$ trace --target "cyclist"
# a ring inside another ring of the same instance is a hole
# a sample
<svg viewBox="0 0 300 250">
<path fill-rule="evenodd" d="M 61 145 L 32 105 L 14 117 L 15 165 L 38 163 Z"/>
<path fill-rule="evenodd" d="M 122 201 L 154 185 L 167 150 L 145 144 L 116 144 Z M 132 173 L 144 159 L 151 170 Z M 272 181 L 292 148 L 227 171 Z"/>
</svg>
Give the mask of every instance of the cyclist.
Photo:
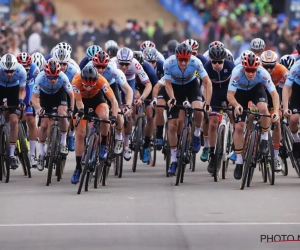
<svg viewBox="0 0 300 250">
<path fill-rule="evenodd" d="M 72 52 L 72 47 L 70 46 L 71 45 L 65 42 L 60 42 L 62 43 L 58 43 L 54 48 L 54 49 L 53 53 L 56 49 L 65 49 L 70 52 L 70 56 Z M 80 68 L 76 62 L 71 58 L 69 60 L 69 64 L 70 64 L 74 67 L 75 67 L 76 70 L 79 74 L 80 72 Z"/>
<path fill-rule="evenodd" d="M 26 80 L 27 78 L 26 71 L 23 66 L 19 64 L 15 56 L 11 54 L 6 54 L 1 57 L 0 62 L 0 98 L 1 102 L 6 97 L 8 106 L 18 106 L 22 109 L 25 105 L 24 101 L 26 94 Z M 19 109 L 12 108 L 7 111 L 9 111 L 9 124 L 6 125 L 10 131 L 10 165 L 13 170 L 18 169 L 18 164 L 17 160 L 15 156 L 15 150 L 16 142 L 18 138 L 18 116 L 21 114 Z"/>
<path fill-rule="evenodd" d="M 269 74 L 260 64 L 261 62 L 259 57 L 252 52 L 247 53 L 243 53 L 242 63 L 233 69 L 228 89 L 227 96 L 228 101 L 234 108 L 234 115 L 240 115 L 238 121 L 235 125 L 234 140 L 235 150 L 237 155 L 236 166 L 234 172 L 234 178 L 238 180 L 242 177 L 243 161 L 242 155 L 243 141 L 244 143 L 243 136 L 246 114 L 242 110 L 247 109 L 249 101 L 252 101 L 257 107 L 260 113 L 265 114 L 269 114 L 267 106 L 267 96 L 265 91 L 263 85 L 266 87 L 272 98 L 274 108 L 274 112 L 272 116 L 272 121 L 275 122 L 279 119 L 279 97 L 275 87 Z M 270 124 L 270 119 L 266 117 L 261 117 L 261 122 L 262 130 L 260 148 L 262 154 L 267 155 L 268 153 L 268 132 Z"/>
<path fill-rule="evenodd" d="M 91 45 L 93 46 L 89 46 L 86 51 L 86 55 L 81 61 L 79 65 L 79 66 L 81 70 L 87 65 L 89 61 L 91 61 L 96 52 L 102 51 L 102 48 L 100 46 L 96 45 Z"/>
<path fill-rule="evenodd" d="M 148 40 L 143 42 L 142 42 L 140 46 L 140 51 L 142 52 L 147 48 L 154 48 L 156 47 L 154 43 L 154 42 Z M 163 61 L 165 60 L 164 56 L 158 51 L 157 50 L 157 55 L 160 60 Z"/>
<path fill-rule="evenodd" d="M 85 114 L 107 120 L 109 119 L 109 108 L 104 97 L 104 94 L 111 103 L 112 111 L 111 124 L 117 124 L 118 104 L 113 92 L 104 76 L 99 75 L 97 70 L 93 65 L 88 65 L 82 70 L 81 74 L 76 74 L 73 80 L 73 88 L 76 101 L 76 108 L 75 112 L 79 117 L 83 118 L 80 122 L 79 126 L 76 129 L 76 139 L 75 141 L 76 145 L 75 149 L 76 159 L 76 168 L 71 179 L 71 184 L 76 184 L 79 182 L 81 171 L 81 160 L 85 147 L 84 141 L 86 133 L 86 120 L 84 117 Z M 107 151 L 106 147 L 109 128 L 109 124 L 100 123 L 101 142 L 99 158 L 103 160 L 107 158 Z"/>
<path fill-rule="evenodd" d="M 43 71 L 44 67 L 44 65 L 46 62 L 45 57 L 41 54 L 42 53 L 36 52 L 31 55 L 32 59 L 32 62 L 36 64 L 36 65 L 39 69 L 39 71 Z"/>
<path fill-rule="evenodd" d="M 117 69 L 115 63 L 111 61 L 108 54 L 103 51 L 98 51 L 93 57 L 92 61 L 87 65 L 93 65 L 97 69 L 98 73 L 104 77 L 108 81 L 118 103 L 119 112 L 121 108 L 121 99 L 119 91 L 119 87 L 121 88 L 125 95 L 126 106 L 124 107 L 123 112 L 126 117 L 130 115 L 132 107 L 132 100 L 133 92 L 131 88 L 127 82 L 124 74 L 121 70 Z M 115 137 L 116 141 L 115 150 L 114 149 L 115 154 L 121 154 L 123 151 L 123 135 L 122 133 L 124 121 L 122 116 L 119 113 L 117 117 L 118 125 L 116 126 L 116 130 Z"/>
<path fill-rule="evenodd" d="M 194 108 L 202 108 L 203 106 L 199 85 L 195 75 L 195 71 L 197 72 L 202 80 L 205 89 L 206 109 L 209 113 L 210 109 L 210 103 L 212 91 L 212 84 L 200 60 L 194 56 L 192 56 L 192 50 L 190 46 L 185 43 L 182 43 L 177 46 L 175 54 L 167 59 L 164 64 L 165 89 L 170 99 L 168 102 L 168 106 L 176 105 L 177 102 L 180 106 L 187 98 Z M 169 125 L 168 134 L 171 151 L 171 166 L 168 171 L 171 175 L 175 173 L 177 166 L 177 160 L 176 156 L 177 146 L 177 130 L 178 122 L 179 108 L 175 106 L 171 110 L 168 118 L 169 120 Z M 200 128 L 203 116 L 201 112 L 194 112 L 195 130 L 192 145 L 193 152 L 198 152 L 200 149 Z"/>
<path fill-rule="evenodd" d="M 52 59 L 50 59 L 44 66 L 44 71 L 39 73 L 35 80 L 35 84 L 33 89 L 33 93 L 31 101 L 33 105 L 36 109 L 38 115 L 42 115 L 44 111 L 47 113 L 52 113 L 57 107 L 57 113 L 64 116 L 67 112 L 67 102 L 66 91 L 70 98 L 70 106 L 72 111 L 74 108 L 74 96 L 71 83 L 69 81 L 67 76 L 62 72 L 60 64 Z M 46 118 L 41 118 L 41 124 L 39 130 L 39 138 L 40 148 L 39 163 L 37 168 L 41 171 L 44 169 L 45 149 L 45 142 L 47 135 L 47 131 L 48 127 L 51 127 L 54 121 Z M 67 130 L 69 125 L 67 119 L 60 119 L 59 127 L 61 131 L 60 152 L 66 155 L 68 154 L 68 149 L 66 145 Z"/>
<path fill-rule="evenodd" d="M 290 70 L 292 66 L 293 66 L 296 61 L 296 60 L 293 56 L 289 55 L 285 55 L 281 57 L 280 60 L 280 64 L 284 65 L 288 70 Z"/>
<path fill-rule="evenodd" d="M 116 41 L 112 40 L 109 40 L 105 42 L 104 47 L 107 52 L 107 49 L 112 46 L 114 46 L 118 47 L 118 45 Z"/>
<path fill-rule="evenodd" d="M 199 44 L 196 40 L 192 39 L 186 39 L 188 40 L 183 41 L 187 44 L 191 46 L 192 50 L 192 55 L 196 56 L 202 63 L 204 65 L 208 60 L 208 59 L 199 53 L 198 54 Z"/>
<path fill-rule="evenodd" d="M 33 108 L 30 103 L 30 99 L 31 100 L 34 83 L 36 77 L 39 73 L 39 68 L 32 62 L 32 58 L 31 55 L 25 52 L 21 52 L 17 57 L 18 62 L 23 66 L 27 73 L 26 88 L 26 96 L 24 100 L 26 107 L 25 113 L 26 117 L 26 121 L 24 118 L 23 125 L 25 130 L 25 134 L 27 134 L 27 123 L 28 125 L 28 135 L 30 146 L 30 158 L 29 156 L 30 162 L 32 167 L 35 168 L 37 167 L 37 163 L 35 155 L 36 142 L 37 136 L 36 129 L 36 125 L 35 112 Z"/>
<path fill-rule="evenodd" d="M 214 155 L 215 147 L 217 136 L 217 132 L 219 121 L 219 116 L 220 108 L 214 108 L 213 106 L 217 107 L 221 107 L 223 102 L 227 103 L 227 91 L 233 68 L 235 67 L 234 63 L 226 59 L 227 54 L 225 49 L 222 45 L 212 46 L 209 50 L 209 55 L 210 61 L 203 66 L 212 82 L 212 94 L 211 101 L 212 111 L 209 116 L 209 127 L 208 132 L 209 146 L 207 145 L 204 146 L 200 159 L 204 162 L 208 160 L 208 155 L 210 155 L 210 161 L 207 169 L 209 173 L 213 173 L 214 169 L 213 162 L 214 164 Z"/>
<path fill-rule="evenodd" d="M 150 81 L 147 74 L 145 72 L 140 64 L 133 56 L 133 51 L 126 47 L 124 47 L 119 50 L 116 57 L 112 58 L 111 61 L 115 62 L 117 66 L 117 68 L 121 70 L 125 75 L 128 83 L 132 89 L 133 91 L 133 101 L 135 98 L 135 86 L 136 82 L 135 77 L 137 74 L 143 84 L 147 85 Z M 131 159 L 131 152 L 129 148 L 129 141 L 131 134 L 133 122 L 131 118 L 130 118 L 126 128 L 124 129 L 125 131 L 124 146 L 125 144 L 124 155 L 124 159 L 128 161 Z M 120 93 L 122 94 L 122 103 L 125 103 L 125 97 L 124 93 Z"/>
<path fill-rule="evenodd" d="M 111 58 L 116 57 L 118 50 L 119 52 L 119 47 L 115 45 L 113 45 L 109 46 L 106 50 L 106 51 L 110 57 Z"/>
</svg>

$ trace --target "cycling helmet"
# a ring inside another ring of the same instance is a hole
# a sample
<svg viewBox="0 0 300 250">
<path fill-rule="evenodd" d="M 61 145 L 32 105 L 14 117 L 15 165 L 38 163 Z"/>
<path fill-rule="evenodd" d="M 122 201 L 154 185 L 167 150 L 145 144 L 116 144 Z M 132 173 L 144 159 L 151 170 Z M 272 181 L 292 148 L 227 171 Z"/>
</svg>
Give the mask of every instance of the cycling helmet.
<svg viewBox="0 0 300 250">
<path fill-rule="evenodd" d="M 209 44 L 209 49 L 214 46 L 220 45 L 221 47 L 225 47 L 223 43 L 219 41 L 214 41 Z"/>
<path fill-rule="evenodd" d="M 188 39 L 184 41 L 184 42 L 192 47 L 192 50 L 198 50 L 199 46 L 199 44 L 196 40 L 192 39 Z"/>
<path fill-rule="evenodd" d="M 17 59 L 18 63 L 22 64 L 25 67 L 29 67 L 32 63 L 32 59 L 31 55 L 25 52 L 21 52 L 23 53 L 18 54 Z"/>
<path fill-rule="evenodd" d="M 131 62 L 133 58 L 133 51 L 130 49 L 126 47 L 124 47 L 120 49 L 117 53 L 117 58 L 119 63 L 131 63 Z"/>
<path fill-rule="evenodd" d="M 86 54 L 89 59 L 92 59 L 95 53 L 99 51 L 102 51 L 102 48 L 100 46 L 96 45 L 91 45 L 93 46 L 89 46 L 86 51 Z"/>
<path fill-rule="evenodd" d="M 85 66 L 81 72 L 81 77 L 84 84 L 90 86 L 94 86 L 97 82 L 99 76 L 98 72 L 95 67 L 94 67 L 91 65 L 87 65 L 86 68 Z"/>
<path fill-rule="evenodd" d="M 147 40 L 147 41 L 142 42 L 140 46 L 140 51 L 142 51 L 143 53 L 144 49 L 145 49 L 149 47 L 151 47 L 155 48 L 155 44 L 151 41 Z"/>
<path fill-rule="evenodd" d="M 243 67 L 248 68 L 256 69 L 257 68 L 260 66 L 260 58 L 253 53 L 254 52 L 246 53 L 244 52 L 242 55 L 242 63 Z"/>
<path fill-rule="evenodd" d="M 106 50 L 106 51 L 110 57 L 114 57 L 116 56 L 118 51 L 119 51 L 119 47 L 115 45 L 113 45 L 109 46 Z"/>
<path fill-rule="evenodd" d="M 156 48 L 153 48 L 149 47 L 147 48 L 143 51 L 143 55 L 146 61 L 156 61 L 158 58 L 157 52 Z"/>
<path fill-rule="evenodd" d="M 192 51 L 191 46 L 189 46 L 189 45 L 185 43 L 180 43 L 182 44 L 177 45 L 175 52 L 177 58 L 184 59 L 189 59 L 191 57 Z"/>
<path fill-rule="evenodd" d="M 50 60 L 46 62 L 44 66 L 44 71 L 47 76 L 58 76 L 60 74 L 61 70 L 60 64 L 56 61 L 54 60 Z"/>
<path fill-rule="evenodd" d="M 43 55 L 39 52 L 34 52 L 36 53 L 33 53 L 31 57 L 32 57 L 32 62 L 36 64 L 40 71 L 42 71 L 44 69 L 44 65 L 46 62 L 46 61 Z"/>
<path fill-rule="evenodd" d="M 290 69 L 294 64 L 296 61 L 296 60 L 293 56 L 289 55 L 285 55 L 281 57 L 280 60 L 280 64 L 284 65 L 289 71 Z"/>
<path fill-rule="evenodd" d="M 249 54 L 253 51 L 247 50 L 245 51 L 241 54 L 240 59 L 242 61 L 244 56 Z"/>
<path fill-rule="evenodd" d="M 92 59 L 94 65 L 96 65 L 107 66 L 110 61 L 110 58 L 108 54 L 104 51 L 100 51 L 95 53 Z"/>
<path fill-rule="evenodd" d="M 261 39 L 260 38 L 256 38 L 254 39 L 250 42 L 250 46 L 251 50 L 264 50 L 265 46 L 265 42 Z"/>
<path fill-rule="evenodd" d="M 271 50 L 267 50 L 262 53 L 261 58 L 262 64 L 276 64 L 277 60 L 278 60 L 278 56 L 275 52 Z"/>
<path fill-rule="evenodd" d="M 54 50 L 53 59 L 59 63 L 68 63 L 71 57 L 70 52 L 68 50 L 64 49 L 57 49 L 55 51 Z"/>
<path fill-rule="evenodd" d="M 167 46 L 168 52 L 174 54 L 177 46 L 179 43 L 177 40 L 170 40 L 167 44 Z"/>
<path fill-rule="evenodd" d="M 134 58 L 142 65 L 144 63 L 144 59 L 143 54 L 141 51 L 134 51 L 133 54 Z"/>
<path fill-rule="evenodd" d="M 106 51 L 109 47 L 114 46 L 118 47 L 118 45 L 116 41 L 112 40 L 108 40 L 107 43 L 106 41 L 104 46 Z"/>
<path fill-rule="evenodd" d="M 217 45 L 216 46 L 212 46 L 209 50 L 209 55 L 210 59 L 215 60 L 223 60 L 225 59 L 227 54 L 225 48 L 223 46 Z"/>
<path fill-rule="evenodd" d="M 226 49 L 225 48 L 226 54 L 226 58 L 224 58 L 231 61 L 234 62 L 234 59 L 232 54 L 230 50 Z"/>
<path fill-rule="evenodd" d="M 297 40 L 296 45 L 296 49 L 298 52 L 299 54 L 300 50 L 300 40 Z"/>
<path fill-rule="evenodd" d="M 58 43 L 56 46 L 56 47 L 61 49 L 65 49 L 69 51 L 71 54 L 72 50 L 71 45 L 65 42 L 60 42 L 62 43 Z"/>
<path fill-rule="evenodd" d="M 18 62 L 16 57 L 12 54 L 5 54 L 5 55 L 1 57 L 0 63 L 0 67 L 5 70 L 15 70 L 17 68 Z"/>
</svg>

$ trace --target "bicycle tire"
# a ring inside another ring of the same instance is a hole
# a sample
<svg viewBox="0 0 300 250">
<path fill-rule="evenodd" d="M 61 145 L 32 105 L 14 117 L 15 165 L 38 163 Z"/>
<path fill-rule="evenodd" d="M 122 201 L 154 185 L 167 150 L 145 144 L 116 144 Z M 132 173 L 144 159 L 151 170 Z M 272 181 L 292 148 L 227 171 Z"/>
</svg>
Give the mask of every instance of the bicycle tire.
<svg viewBox="0 0 300 250">
<path fill-rule="evenodd" d="M 170 146 L 168 138 L 168 123 L 166 123 L 165 133 L 164 138 L 163 144 L 164 150 L 163 148 L 164 155 L 164 159 L 166 163 L 166 176 L 169 177 L 168 170 L 170 166 L 171 155 L 170 150 Z"/>
<path fill-rule="evenodd" d="M 230 129 L 228 131 L 227 140 L 226 149 L 226 153 L 227 155 L 232 152 L 233 148 L 233 140 L 232 136 L 231 132 L 232 133 Z M 229 163 L 230 159 L 228 157 L 225 162 L 223 160 L 222 169 L 222 179 L 226 179 L 226 177 L 228 170 Z"/>
<path fill-rule="evenodd" d="M 107 185 L 109 172 L 110 167 L 104 163 L 103 173 L 102 180 L 102 186 L 106 186 Z"/>
<path fill-rule="evenodd" d="M 150 154 L 150 166 L 155 167 L 156 163 L 156 150 L 157 152 L 156 147 L 156 131 L 154 128 L 153 133 L 153 134 L 150 141 L 150 148 L 149 146 Z"/>
<path fill-rule="evenodd" d="M 132 168 L 133 172 L 136 172 L 137 163 L 138 155 L 140 151 L 140 144 L 142 136 L 142 128 L 143 122 L 142 118 L 139 118 L 138 121 L 137 125 L 135 129 L 135 134 L 133 138 L 133 140 L 135 144 L 134 152 L 133 163 Z"/>
<path fill-rule="evenodd" d="M 180 143 L 180 153 L 178 161 L 177 159 L 178 165 L 177 163 L 176 180 L 175 185 L 178 186 L 181 179 L 181 175 L 183 171 L 184 167 L 183 165 L 185 164 L 184 159 L 185 152 L 187 139 L 187 132 L 186 128 L 184 128 L 182 133 L 182 137 Z"/>
<path fill-rule="evenodd" d="M 249 141 L 247 150 L 245 151 L 246 153 L 246 160 L 244 161 L 243 168 L 242 176 L 240 185 L 240 189 L 243 190 L 245 186 L 247 179 L 248 173 L 249 175 L 249 170 L 252 165 L 252 160 L 253 160 L 252 156 L 253 156 L 254 147 L 256 136 L 257 131 L 252 131 L 250 135 L 250 139 Z"/>
<path fill-rule="evenodd" d="M 9 137 L 8 130 L 6 126 L 2 126 L 1 131 L 1 172 L 1 179 L 2 181 L 4 176 L 4 180 L 6 184 L 7 183 L 9 182 L 10 174 L 10 158 L 9 160 L 10 154 L 10 150 Z"/>
<path fill-rule="evenodd" d="M 51 149 L 49 159 L 48 170 L 46 186 L 49 186 L 51 182 L 52 174 L 52 173 L 54 166 L 56 156 L 56 152 L 59 150 L 59 142 L 60 138 L 59 135 L 59 131 L 58 127 L 54 127 L 52 128 L 51 143 Z M 57 149 L 58 146 L 58 150 Z"/>
<path fill-rule="evenodd" d="M 267 181 L 267 172 L 266 168 L 265 159 L 262 157 L 259 161 L 259 168 L 261 172 L 263 181 L 265 184 Z"/>
<path fill-rule="evenodd" d="M 191 166 L 192 167 L 190 167 L 192 172 L 195 172 L 196 160 L 196 153 L 192 152 L 192 157 L 190 158 Z"/>
<path fill-rule="evenodd" d="M 102 182 L 103 176 L 103 171 L 104 163 L 105 162 L 101 161 L 96 165 L 96 168 L 94 182 L 94 187 L 95 189 L 99 188 L 99 187 Z"/>
<path fill-rule="evenodd" d="M 286 149 L 284 145 L 280 145 L 279 150 L 279 154 L 278 156 L 280 160 L 282 168 L 281 172 L 283 176 L 287 176 L 288 174 L 288 169 L 287 156 Z"/>
<path fill-rule="evenodd" d="M 62 163 L 63 165 L 62 160 L 62 156 L 60 153 L 57 158 L 56 167 L 56 171 L 57 181 L 60 181 L 62 178 Z"/>
<path fill-rule="evenodd" d="M 269 154 L 267 160 L 269 164 L 269 168 L 268 166 L 267 171 L 268 179 L 270 184 L 273 185 L 275 184 L 275 172 L 274 155 L 274 149 L 273 144 L 272 137 L 270 132 L 268 132 L 268 138 Z"/>
<path fill-rule="evenodd" d="M 118 178 L 122 178 L 123 168 L 123 151 L 122 154 L 117 156 L 116 159 L 116 169 L 118 169 Z"/>
<path fill-rule="evenodd" d="M 22 153 L 18 152 L 18 157 L 20 162 L 22 166 L 22 171 L 23 169 L 24 176 L 27 176 L 27 171 L 24 161 Z"/>
<path fill-rule="evenodd" d="M 89 168 L 86 175 L 85 182 L 85 191 L 87 192 L 89 189 L 89 187 L 92 181 L 93 177 L 93 171 L 90 170 L 95 168 L 96 167 L 91 165 L 93 164 L 93 165 L 96 163 L 92 162 L 89 166 Z"/>
<path fill-rule="evenodd" d="M 84 183 L 88 168 L 89 168 L 90 160 L 92 155 L 92 151 L 94 146 L 95 135 L 93 133 L 89 138 L 88 142 L 85 149 L 84 157 L 84 167 L 81 174 L 80 181 L 78 189 L 77 194 L 80 194 Z"/>
<path fill-rule="evenodd" d="M 214 181 L 217 182 L 218 182 L 220 178 L 220 173 L 222 162 L 223 152 L 224 136 L 225 130 L 225 126 L 221 125 L 218 130 L 216 147 L 215 148 L 214 165 L 214 173 L 213 171 Z"/>
<path fill-rule="evenodd" d="M 26 140 L 24 128 L 22 123 L 20 121 L 19 124 L 19 140 L 21 151 L 22 156 L 24 161 L 25 166 L 28 178 L 31 178 L 31 166 L 28 154 L 28 148 Z"/>
<path fill-rule="evenodd" d="M 247 177 L 247 187 L 250 187 L 253 177 L 253 176 L 255 169 L 252 165 L 252 168 L 251 166 Z"/>
</svg>

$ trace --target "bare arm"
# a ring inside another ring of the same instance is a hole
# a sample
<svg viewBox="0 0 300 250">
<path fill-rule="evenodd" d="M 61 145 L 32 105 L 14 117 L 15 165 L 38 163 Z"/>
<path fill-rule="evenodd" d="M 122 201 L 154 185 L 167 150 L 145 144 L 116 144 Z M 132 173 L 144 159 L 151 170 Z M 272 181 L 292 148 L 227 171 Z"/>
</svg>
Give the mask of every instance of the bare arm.
<svg viewBox="0 0 300 250">
<path fill-rule="evenodd" d="M 152 91 L 152 98 L 157 98 L 159 90 L 164 86 L 162 84 L 158 82 L 154 87 Z"/>
<path fill-rule="evenodd" d="M 289 86 L 285 84 L 283 88 L 282 95 L 283 109 L 286 110 L 288 109 L 288 104 L 290 97 L 292 93 L 292 87 Z"/>
<path fill-rule="evenodd" d="M 125 93 L 126 103 L 129 106 L 133 105 L 132 104 L 133 95 L 133 91 L 129 84 L 127 82 L 123 84 L 121 88 L 122 88 L 123 92 Z"/>
<path fill-rule="evenodd" d="M 117 116 L 118 112 L 118 105 L 117 101 L 115 97 L 115 95 L 109 95 L 108 98 L 111 104 L 112 112 L 112 116 Z"/>
<path fill-rule="evenodd" d="M 202 78 L 204 89 L 204 93 L 206 104 L 210 104 L 211 100 L 212 92 L 212 84 L 210 78 L 207 76 L 206 76 Z"/>
<path fill-rule="evenodd" d="M 31 101 L 33 106 L 38 110 L 42 109 L 41 108 L 39 98 L 39 94 L 34 93 L 33 92 Z"/>
<path fill-rule="evenodd" d="M 70 98 L 70 104 L 71 110 L 74 110 L 74 94 L 73 90 L 71 91 L 69 91 L 68 94 Z"/>
<path fill-rule="evenodd" d="M 165 79 L 165 88 L 168 95 L 170 99 L 176 98 L 174 96 L 174 93 L 171 82 L 170 80 Z"/>
<path fill-rule="evenodd" d="M 227 94 L 227 99 L 230 104 L 234 107 L 236 107 L 240 105 L 235 98 L 235 93 L 237 92 L 232 91 L 228 91 Z"/>
<path fill-rule="evenodd" d="M 152 85 L 153 84 L 149 83 L 145 85 L 145 88 L 140 98 L 145 99 L 147 98 L 150 93 L 152 89 Z"/>
<path fill-rule="evenodd" d="M 280 101 L 279 100 L 279 96 L 276 90 L 274 91 L 273 91 L 269 94 L 271 95 L 274 108 L 274 112 L 278 114 L 279 112 L 279 105 Z"/>
<path fill-rule="evenodd" d="M 26 87 L 19 87 L 19 99 L 20 99 L 24 100 L 26 96 Z"/>
</svg>

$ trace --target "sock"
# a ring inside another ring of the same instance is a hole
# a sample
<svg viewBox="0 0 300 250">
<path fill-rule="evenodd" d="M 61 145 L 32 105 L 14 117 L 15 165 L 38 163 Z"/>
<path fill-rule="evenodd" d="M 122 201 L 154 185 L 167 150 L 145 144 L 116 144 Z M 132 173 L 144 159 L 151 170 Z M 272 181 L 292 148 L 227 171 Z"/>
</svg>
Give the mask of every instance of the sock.
<svg viewBox="0 0 300 250">
<path fill-rule="evenodd" d="M 116 131 L 115 135 L 115 139 L 121 141 L 123 138 L 122 132 L 120 132 Z"/>
<path fill-rule="evenodd" d="M 150 137 L 146 136 L 145 135 L 145 139 L 143 147 L 145 150 L 145 148 L 149 148 L 150 141 Z"/>
<path fill-rule="evenodd" d="M 82 157 L 80 156 L 76 156 L 76 169 L 81 169 L 81 161 Z"/>
<path fill-rule="evenodd" d="M 237 157 L 236 164 L 243 164 L 243 160 L 242 153 L 243 149 L 237 149 L 235 150 Z"/>
<path fill-rule="evenodd" d="M 163 139 L 163 130 L 164 126 L 163 125 L 159 125 L 158 127 L 157 125 L 157 130 L 156 135 L 157 139 Z"/>
<path fill-rule="evenodd" d="M 45 142 L 40 142 L 40 155 L 45 155 Z"/>
<path fill-rule="evenodd" d="M 33 156 L 31 155 L 35 156 L 36 141 L 32 140 L 28 141 L 30 142 L 30 155 Z"/>
<path fill-rule="evenodd" d="M 15 155 L 15 151 L 16 143 L 14 142 L 10 142 L 10 156 L 14 156 Z"/>
<path fill-rule="evenodd" d="M 262 126 L 261 140 L 268 140 L 268 132 L 269 128 L 263 128 Z"/>
<path fill-rule="evenodd" d="M 101 140 L 101 145 L 106 145 L 107 140 L 107 136 L 103 136 L 103 134 Z"/>
<path fill-rule="evenodd" d="M 214 156 L 214 153 L 215 147 L 210 147 L 210 156 Z"/>
<path fill-rule="evenodd" d="M 129 144 L 129 141 L 131 134 L 127 134 L 129 135 L 125 134 L 125 140 L 124 141 L 126 146 L 130 145 Z"/>
<path fill-rule="evenodd" d="M 75 135 L 75 130 L 71 131 L 69 131 L 68 136 L 70 137 L 74 137 Z"/>
<path fill-rule="evenodd" d="M 7 129 L 8 127 L 8 132 L 10 132 L 10 122 L 9 122 L 7 124 L 6 122 Z"/>
<path fill-rule="evenodd" d="M 280 143 L 278 142 L 274 143 L 273 142 L 274 152 L 274 158 L 277 159 L 279 154 L 279 151 Z"/>
<path fill-rule="evenodd" d="M 200 137 L 200 127 L 197 127 L 195 126 L 194 136 L 199 137 Z"/>
<path fill-rule="evenodd" d="M 177 147 L 175 148 L 176 147 L 171 147 L 171 162 L 177 162 Z"/>
<path fill-rule="evenodd" d="M 207 136 L 204 136 L 204 146 L 205 148 L 209 148 L 209 141 Z"/>
<path fill-rule="evenodd" d="M 300 142 L 300 138 L 298 133 L 298 129 L 294 134 L 292 131 L 292 137 L 293 135 L 294 142 Z"/>
<path fill-rule="evenodd" d="M 60 143 L 63 145 L 66 145 L 66 136 L 67 134 L 66 133 L 62 133 L 61 135 L 61 139 Z"/>
</svg>

